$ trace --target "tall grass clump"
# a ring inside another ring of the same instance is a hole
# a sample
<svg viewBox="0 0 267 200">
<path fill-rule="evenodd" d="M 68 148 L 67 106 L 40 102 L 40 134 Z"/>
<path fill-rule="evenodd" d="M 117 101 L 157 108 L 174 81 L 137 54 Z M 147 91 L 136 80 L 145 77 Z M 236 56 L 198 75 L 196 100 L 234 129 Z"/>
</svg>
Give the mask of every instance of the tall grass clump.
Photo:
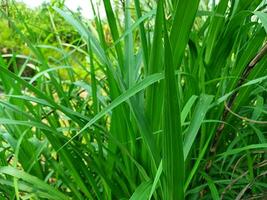
<svg viewBox="0 0 267 200">
<path fill-rule="evenodd" d="M 218 1 L 192 0 L 161 0 L 150 2 L 135 0 L 125 0 L 118 5 L 117 1 L 103 0 L 102 2 L 106 17 L 101 17 L 99 8 L 94 1 L 88 1 L 95 16 L 93 20 L 84 20 L 63 7 L 48 6 L 49 17 L 51 25 L 51 34 L 55 34 L 56 44 L 52 45 L 36 39 L 31 27 L 26 21 L 19 9 L 16 10 L 18 16 L 15 20 L 2 11 L 2 19 L 7 20 L 12 30 L 29 49 L 30 53 L 26 55 L 18 53 L 0 55 L 0 84 L 3 91 L 0 100 L 0 196 L 5 199 L 75 199 L 79 200 L 90 199 L 171 200 L 194 199 L 260 199 L 267 196 L 267 143 L 266 139 L 267 123 L 267 95 L 266 91 L 267 81 L 267 46 L 265 42 L 267 27 L 266 1 L 258 0 L 222 0 Z M 54 18 L 59 15 L 80 35 L 73 41 L 65 42 L 62 38 Z M 34 71 L 33 77 L 26 77 L 22 74 L 30 66 Z M 24 62 L 19 65 L 15 62 L 17 57 L 23 58 Z M 11 61 L 5 59 L 11 56 Z"/>
</svg>

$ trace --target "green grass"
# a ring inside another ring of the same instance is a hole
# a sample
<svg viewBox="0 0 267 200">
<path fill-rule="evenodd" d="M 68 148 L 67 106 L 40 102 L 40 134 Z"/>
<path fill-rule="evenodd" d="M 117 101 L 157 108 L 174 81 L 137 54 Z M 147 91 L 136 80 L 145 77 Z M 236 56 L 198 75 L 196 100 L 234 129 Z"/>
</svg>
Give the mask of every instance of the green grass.
<svg viewBox="0 0 267 200">
<path fill-rule="evenodd" d="M 97 6 L 91 1 L 95 18 L 90 21 L 85 21 L 63 8 L 49 7 L 49 14 L 52 30 L 57 33 L 57 25 L 54 17 L 59 14 L 79 35 L 75 43 L 66 44 L 59 33 L 56 37 L 57 45 L 48 45 L 36 40 L 22 13 L 17 9 L 17 19 L 8 18 L 2 10 L 2 20 L 8 19 L 12 29 L 28 47 L 31 53 L 23 56 L 25 60 L 21 66 L 16 64 L 16 53 L 8 63 L 5 54 L 0 55 L 0 83 L 3 93 L 0 98 L 0 197 L 6 199 L 102 199 L 161 200 L 204 199 L 243 199 L 266 195 L 267 181 L 266 133 L 267 129 L 266 92 L 267 80 L 267 57 L 262 49 L 265 43 L 267 26 L 266 1 L 256 0 L 241 0 L 237 1 L 221 0 L 217 3 L 201 0 L 178 0 L 159 1 L 151 3 L 152 9 L 145 2 L 137 0 L 133 1 L 127 0 L 120 7 L 112 1 L 104 0 L 106 19 L 101 19 Z M 31 77 L 24 77 L 23 72 L 30 63 L 34 65 L 35 75 Z M 24 23 L 25 31 L 19 29 Z M 251 66 L 251 61 L 256 58 L 256 62 Z M 13 72 L 9 71 L 10 65 L 14 68 Z"/>
</svg>

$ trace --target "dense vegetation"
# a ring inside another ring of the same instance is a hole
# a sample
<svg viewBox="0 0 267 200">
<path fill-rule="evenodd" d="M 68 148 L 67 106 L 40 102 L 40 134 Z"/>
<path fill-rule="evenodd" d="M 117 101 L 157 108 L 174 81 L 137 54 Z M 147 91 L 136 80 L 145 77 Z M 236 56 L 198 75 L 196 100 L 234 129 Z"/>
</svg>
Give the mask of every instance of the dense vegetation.
<svg viewBox="0 0 267 200">
<path fill-rule="evenodd" d="M 200 0 L 116 1 L 102 0 L 107 18 L 100 17 L 97 3 L 91 0 L 95 19 L 83 19 L 80 13 L 72 13 L 63 7 L 65 1 L 54 1 L 35 10 L 30 10 L 22 4 L 10 4 L 1 8 L 0 33 L 0 199 L 72 199 L 76 200 L 93 199 L 105 200 L 118 199 L 142 200 L 223 199 L 264 199 L 267 195 L 267 143 L 266 139 L 267 125 L 267 55 L 267 46 L 265 42 L 267 27 L 266 0 L 222 0 L 218 1 Z"/>
</svg>

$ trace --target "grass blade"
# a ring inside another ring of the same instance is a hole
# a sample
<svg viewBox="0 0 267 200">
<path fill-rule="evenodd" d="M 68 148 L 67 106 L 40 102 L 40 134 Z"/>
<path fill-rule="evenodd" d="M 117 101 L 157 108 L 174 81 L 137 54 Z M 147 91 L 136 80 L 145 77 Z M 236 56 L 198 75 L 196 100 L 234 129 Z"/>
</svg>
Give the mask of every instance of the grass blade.
<svg viewBox="0 0 267 200">
<path fill-rule="evenodd" d="M 164 123 L 163 146 L 163 161 L 164 183 L 163 185 L 164 189 L 164 199 L 173 200 L 177 199 L 182 200 L 184 199 L 184 163 L 182 135 L 180 115 L 180 107 L 178 97 L 178 91 L 176 78 L 175 73 L 171 48 L 169 39 L 168 34 L 165 27 L 164 45 L 165 43 L 165 71 L 165 91 L 164 114 Z"/>
</svg>

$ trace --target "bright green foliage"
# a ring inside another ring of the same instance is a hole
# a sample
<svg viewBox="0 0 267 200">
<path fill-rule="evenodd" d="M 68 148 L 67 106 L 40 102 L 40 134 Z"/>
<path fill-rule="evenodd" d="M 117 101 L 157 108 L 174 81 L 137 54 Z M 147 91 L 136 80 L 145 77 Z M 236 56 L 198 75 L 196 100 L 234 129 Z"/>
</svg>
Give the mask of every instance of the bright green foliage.
<svg viewBox="0 0 267 200">
<path fill-rule="evenodd" d="M 95 18 L 90 20 L 83 19 L 78 13 L 71 13 L 62 6 L 63 1 L 53 1 L 53 5 L 31 11 L 20 4 L 13 5 L 8 16 L 5 10 L 1 10 L 0 28 L 4 30 L 0 34 L 0 192 L 0 199 L 72 199 L 77 200 L 92 199 L 107 200 L 120 199 L 143 200 L 224 199 L 245 199 L 266 196 L 267 181 L 266 176 L 267 92 L 267 56 L 263 53 L 262 58 L 252 65 L 251 62 L 261 50 L 265 43 L 267 24 L 266 1 L 258 0 L 222 0 L 218 1 L 198 0 L 188 0 L 148 1 L 132 0 L 119 1 L 103 0 L 103 11 L 99 10 L 95 1 L 90 0 Z M 99 12 L 105 12 L 106 17 L 101 19 Z M 30 75 L 25 72 L 30 68 L 34 71 Z M 11 41 L 6 41 L 10 35 L 14 36 Z M 7 53 L 3 48 L 13 49 Z M 33 26 L 31 22 L 40 26 Z"/>
</svg>

